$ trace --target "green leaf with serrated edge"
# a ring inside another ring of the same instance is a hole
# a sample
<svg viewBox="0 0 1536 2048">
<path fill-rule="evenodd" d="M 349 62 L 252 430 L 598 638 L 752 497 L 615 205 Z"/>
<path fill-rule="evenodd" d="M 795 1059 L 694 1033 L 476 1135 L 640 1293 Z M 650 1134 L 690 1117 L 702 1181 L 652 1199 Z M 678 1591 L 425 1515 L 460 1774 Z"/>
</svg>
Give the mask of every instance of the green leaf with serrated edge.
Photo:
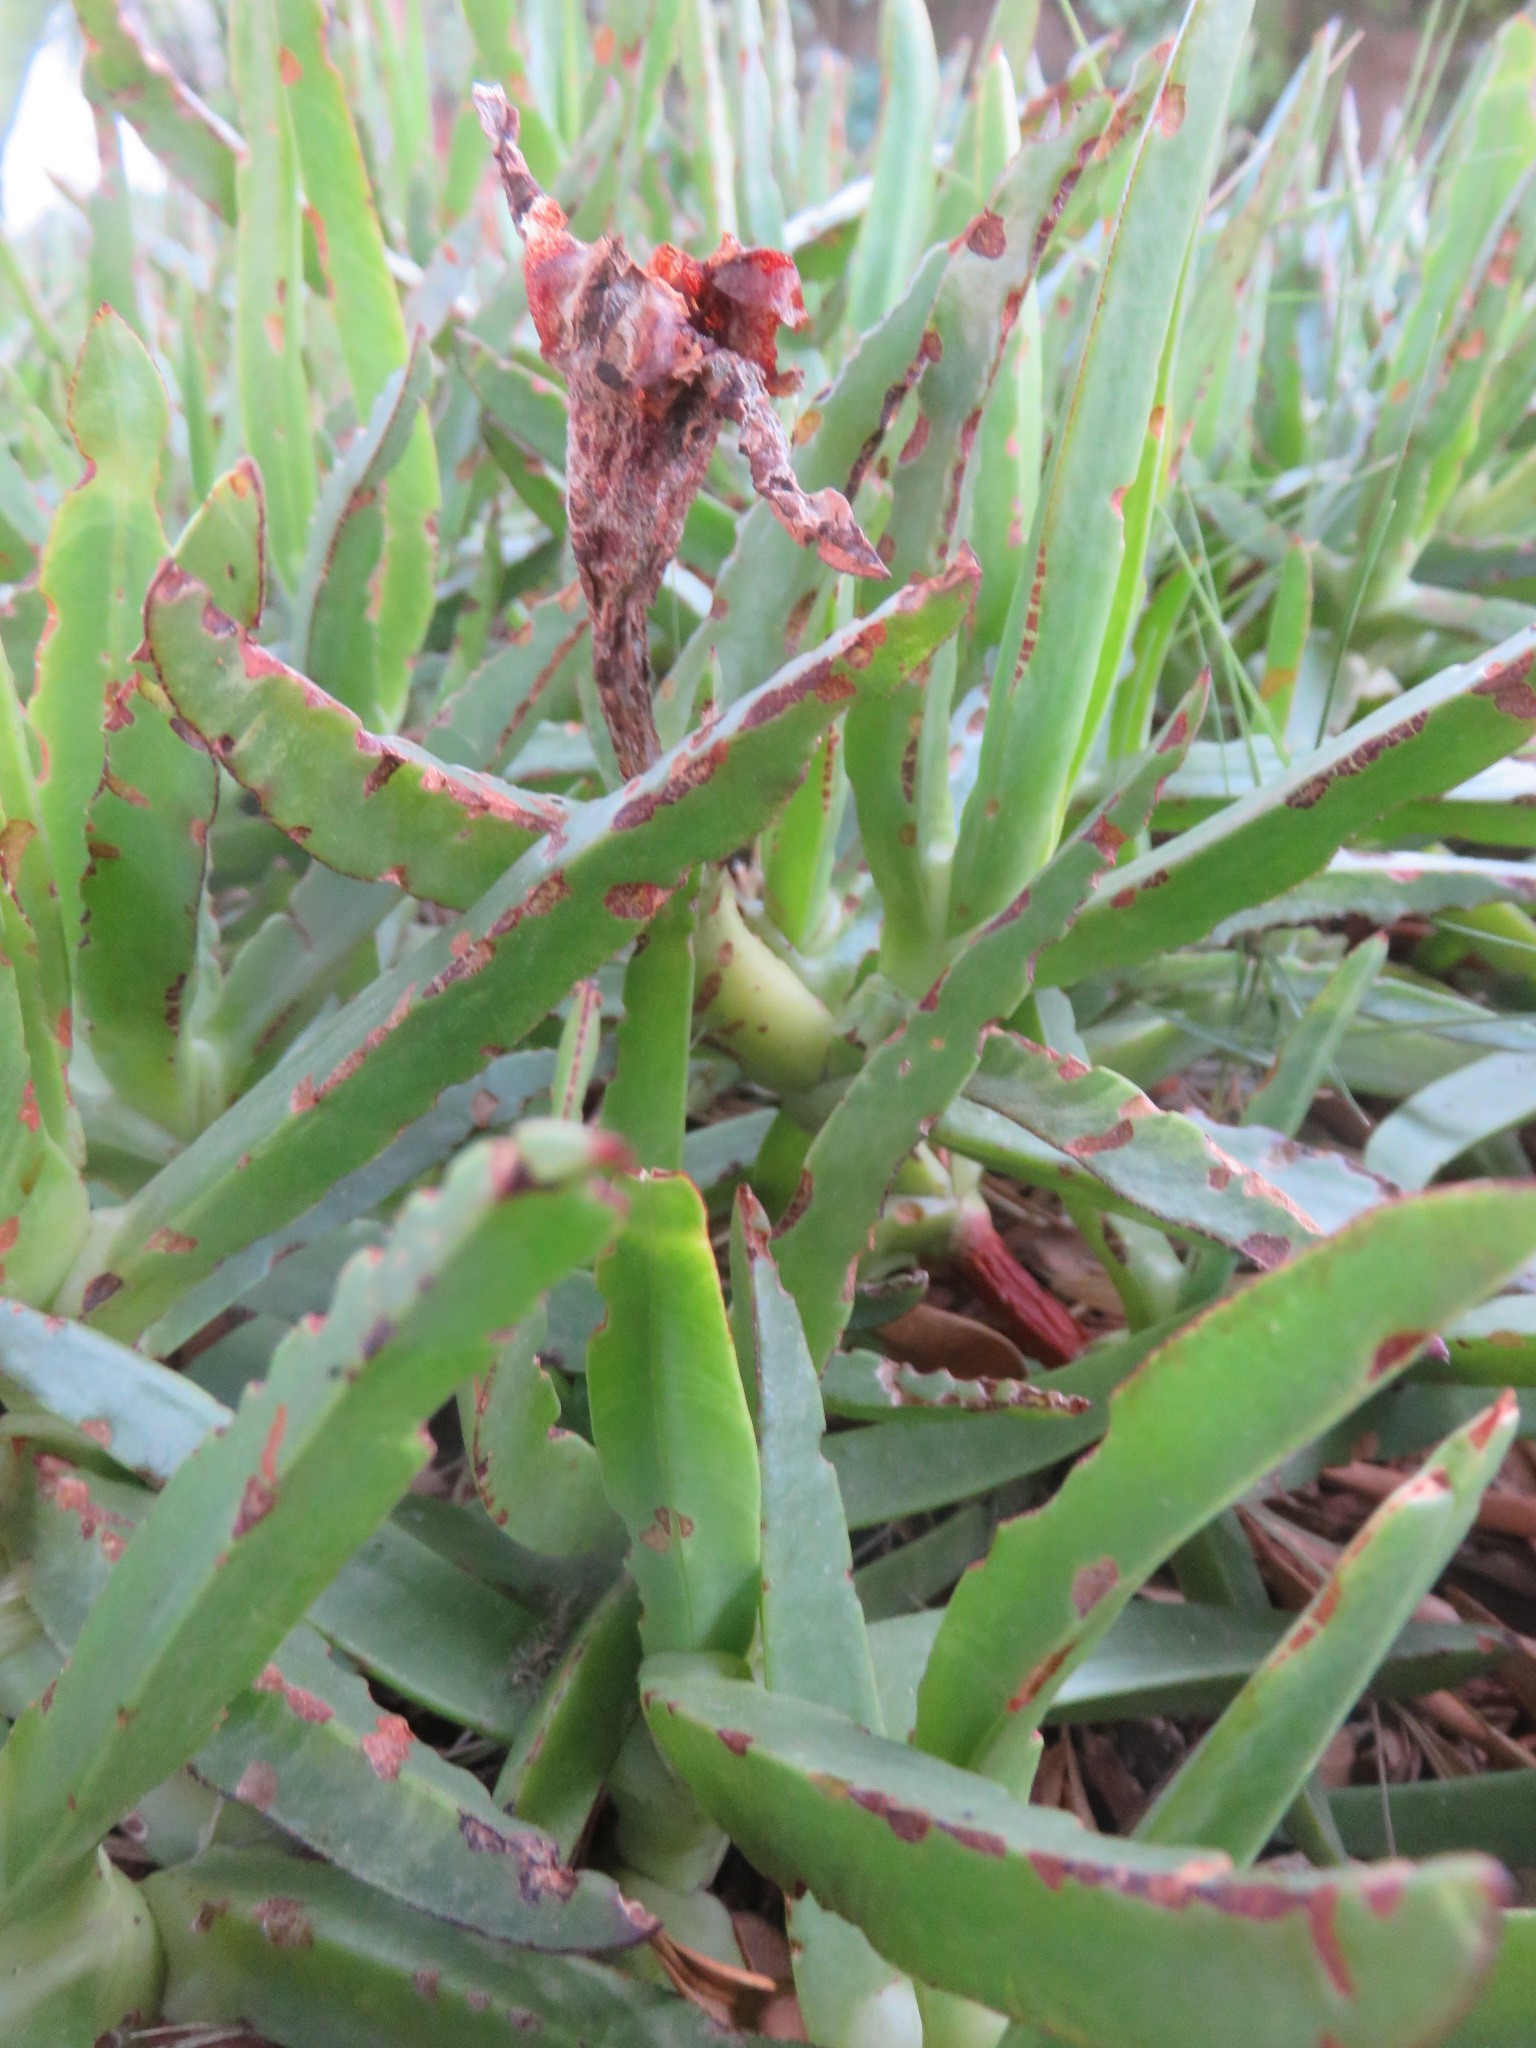
<svg viewBox="0 0 1536 2048">
<path fill-rule="evenodd" d="M 344 1175 L 364 1165 L 433 1104 L 443 1088 L 482 1071 L 490 1048 L 514 1045 L 585 975 L 630 939 L 684 872 L 703 860 L 724 860 L 761 826 L 796 783 L 815 739 L 861 690 L 889 688 L 949 632 L 967 600 L 969 576 L 959 568 L 929 583 L 910 586 L 866 619 L 844 629 L 608 799 L 585 806 L 564 837 L 543 840 L 458 924 L 429 938 L 295 1051 L 141 1191 L 94 1272 L 79 1274 L 77 1298 L 113 1334 L 138 1333 L 224 1258 L 300 1216 Z M 194 1249 L 168 1254 L 151 1243 L 159 1230 L 194 1240 Z"/>
<path fill-rule="evenodd" d="M 609 1314 L 587 1348 L 587 1384 L 593 1431 L 607 1495 L 631 1534 L 630 1568 L 643 1600 L 642 1637 L 648 1648 L 718 1649 L 744 1653 L 755 1630 L 759 1557 L 759 1494 L 757 1456 L 700 1196 L 684 1176 L 656 1174 L 625 1183 L 630 1212 L 623 1230 L 595 1271 Z"/>
<path fill-rule="evenodd" d="M 1000 1112 L 962 1097 L 934 1124 L 934 1141 L 983 1167 L 1032 1186 L 1077 1197 L 1102 1212 L 1151 1222 L 1182 1237 L 1189 1229 L 1175 1207 L 1181 1197 L 1189 1197 L 1209 1222 L 1211 1189 L 1194 1180 L 1175 1181 L 1155 1216 L 1088 1169 L 1094 1160 L 1077 1161 Z M 1303 1145 L 1261 1125 L 1230 1127 L 1191 1111 L 1188 1119 L 1219 1151 L 1277 1191 L 1326 1234 L 1361 1211 L 1399 1192 L 1395 1185 L 1371 1174 L 1346 1154 Z M 1220 1228 L 1238 1220 L 1242 1191 L 1232 1198 L 1233 1207 L 1222 1206 Z"/>
<path fill-rule="evenodd" d="M 143 1892 L 165 1940 L 169 1966 L 164 2015 L 178 2021 L 245 2023 L 299 2048 L 331 2048 L 366 2023 L 369 2048 L 420 2048 L 424 2027 L 459 2048 L 499 2048 L 529 2032 L 546 2048 L 719 2048 L 720 2030 L 701 2010 L 602 1963 L 575 1957 L 548 1957 L 485 1939 L 397 1903 L 327 1866 L 268 1851 L 216 1851 L 154 1876 Z"/>
<path fill-rule="evenodd" d="M 138 132 L 148 147 L 167 169 L 231 226 L 236 220 L 236 170 L 243 146 L 240 137 L 177 75 L 162 55 L 148 45 L 138 16 L 114 0 L 75 0 L 75 12 L 87 44 L 86 75 L 95 97 L 100 93 Z"/>
<path fill-rule="evenodd" d="M 295 588 L 314 497 L 315 475 L 304 345 L 301 202 L 297 145 L 281 78 L 282 58 L 275 0 L 244 0 L 230 20 L 229 66 L 246 145 L 237 162 L 235 372 L 244 442 L 259 465 L 265 488 L 273 565 L 286 589 Z"/>
<path fill-rule="evenodd" d="M 1124 548 L 1121 499 L 1136 477 L 1188 239 L 1204 202 L 1228 94 L 1251 10 L 1251 0 L 1193 0 L 1172 50 L 1160 88 L 1142 130 L 1121 209 L 1109 242 L 1066 416 L 1060 423 L 1029 546 L 1002 637 L 976 782 L 962 818 L 951 893 L 951 930 L 967 930 L 1008 903 L 1056 843 L 1068 792 L 1063 782 L 1083 734 L 1087 703 Z"/>
<path fill-rule="evenodd" d="M 5 657 L 0 653 L 0 997 L 0 1278 L 9 1294 L 31 1301 L 49 1300 L 88 1228 L 88 1198 L 79 1172 L 85 1144 L 67 1086 L 65 1063 L 72 1035 L 68 974 L 49 846 L 39 827 L 40 805 L 32 776 L 26 725 Z"/>
<path fill-rule="evenodd" d="M 1237 911 L 1281 895 L 1321 869 L 1351 834 L 1406 804 L 1453 788 L 1522 744 L 1536 729 L 1536 691 L 1527 679 L 1536 650 L 1536 630 L 1528 629 L 1477 660 L 1446 670 L 1350 726 L 1343 734 L 1216 815 L 1118 869 L 1063 940 L 1045 949 L 1036 967 L 1039 985 L 1067 985 L 1105 968 L 1122 969 L 1209 933 Z"/>
<path fill-rule="evenodd" d="M 142 595 L 166 546 L 154 500 L 170 418 L 166 394 L 155 367 L 130 327 L 107 307 L 91 323 L 71 387 L 68 425 L 88 472 L 58 508 L 39 572 L 39 586 L 51 608 L 52 625 L 39 649 L 35 686 L 28 701 L 28 718 L 41 745 L 38 797 L 58 888 L 66 942 L 72 949 L 80 933 L 79 881 L 87 862 L 85 816 L 101 778 L 105 755 L 103 718 L 113 694 L 132 686 L 132 657 L 142 635 Z"/>
<path fill-rule="evenodd" d="M 1495 1287 L 1536 1246 L 1536 1199 L 1510 1187 L 1453 1190 L 1377 1209 L 1188 1323 L 1151 1355 L 1111 1402 L 1109 1431 L 1094 1457 L 1078 1465 L 1044 1509 L 1000 1529 L 985 1567 L 966 1576 L 950 1604 L 920 1694 L 918 1740 L 954 1760 L 982 1759 L 1035 1724 L 1071 1669 L 1147 1578 L 1185 1539 L 1241 1496 L 1258 1477 L 1345 1415 L 1412 1360 L 1430 1333 Z M 1255 1355 L 1284 1362 L 1284 1371 L 1253 1377 Z"/>
<path fill-rule="evenodd" d="M 1168 1332 L 1164 1329 L 1108 1339 L 1049 1376 L 1050 1392 L 1088 1401 L 1087 1408 L 1077 1414 L 1065 1409 L 953 1417 L 937 1428 L 902 1418 L 828 1435 L 823 1452 L 836 1470 L 849 1526 L 856 1529 L 944 1507 L 1056 1464 L 1103 1436 L 1108 1420 L 1108 1396 Z"/>
<path fill-rule="evenodd" d="M 895 465 L 888 533 L 891 573 L 898 581 L 946 559 L 969 529 L 976 436 L 1019 310 L 1067 198 L 1103 140 L 1115 103 L 1108 94 L 1096 94 L 1051 139 L 1026 142 L 984 209 L 955 241 L 933 307 L 914 393 L 916 421 Z M 933 978 L 934 943 L 944 924 L 945 861 L 953 843 L 949 729 L 955 665 L 942 659 L 932 673 L 878 704 L 861 705 L 847 721 L 847 765 L 857 804 L 863 849 L 887 912 L 881 950 L 886 971 L 918 994 Z"/>
<path fill-rule="evenodd" d="M 179 1136 L 189 1136 L 223 1105 L 225 1081 L 218 1049 L 205 1037 L 204 1022 L 217 996 L 218 976 L 205 901 L 209 835 L 218 799 L 217 770 L 195 735 L 179 729 L 173 708 L 140 672 L 109 698 L 105 716 L 106 762 L 86 816 L 87 866 L 80 885 L 85 928 L 76 960 L 76 982 L 91 1054 L 122 1100 Z M 176 567 L 225 595 L 243 627 L 254 628 L 260 613 L 264 581 L 264 505 L 259 472 L 246 460 L 221 477 L 175 547 Z"/>
<path fill-rule="evenodd" d="M 0 2027 L 14 2048 L 51 2048 L 51 2044 L 110 2038 L 119 2026 L 132 2026 L 158 2007 L 166 1969 L 158 1933 L 141 1891 L 99 1851 L 69 1873 L 54 1896 L 0 1928 Z"/>
<path fill-rule="evenodd" d="M 428 1454 L 419 1426 L 485 1352 L 491 1332 L 519 1318 L 547 1286 L 600 1249 L 616 1225 L 615 1205 L 589 1176 L 606 1149 L 565 1127 L 524 1126 L 524 1142 L 495 1141 L 463 1154 L 440 1191 L 415 1198 L 383 1253 L 365 1253 L 343 1273 L 330 1319 L 287 1338 L 264 1385 L 248 1394 L 228 1430 L 179 1470 L 155 1505 L 92 1612 L 48 1711 L 22 1717 L 0 1755 L 0 1783 L 6 1791 L 0 1877 L 11 1900 L 35 1890 L 106 1831 L 141 1791 L 160 1781 L 204 1741 L 232 1692 L 252 1678 L 283 1635 L 409 1484 Z"/>
<path fill-rule="evenodd" d="M 251 1684 L 232 1699 L 226 1718 L 193 1760 L 196 1775 L 222 1793 L 246 1801 L 309 1849 L 389 1897 L 478 1932 L 525 1946 L 576 1949 L 627 1945 L 648 1932 L 648 1916 L 618 1897 L 609 1883 L 567 1869 L 554 1842 L 501 1810 L 478 1780 L 414 1739 L 403 1717 L 381 1709 L 363 1682 L 332 1659 L 318 1635 L 302 1625 L 288 1636 Z"/>
<path fill-rule="evenodd" d="M 474 770 L 452 769 L 406 739 L 375 735 L 345 706 L 246 636 L 211 604 L 202 586 L 168 563 L 155 578 L 145 606 L 146 644 L 159 682 L 180 716 L 230 774 L 257 795 L 269 817 L 323 863 L 358 878 L 392 880 L 414 895 L 464 909 L 545 832 L 558 832 L 571 813 L 559 798 L 525 793 Z"/>
<path fill-rule="evenodd" d="M 575 677 L 580 664 L 590 664 L 589 620 L 578 584 L 572 583 L 560 592 L 531 606 L 528 616 L 436 711 L 425 731 L 433 752 L 446 763 L 502 771 L 541 720 L 576 716 Z"/>
<path fill-rule="evenodd" d="M 893 1414 L 937 1418 L 1025 1409 L 1069 1414 L 1077 1411 L 1052 1385 L 1021 1377 L 956 1378 L 944 1369 L 924 1371 L 871 1351 L 833 1352 L 820 1377 L 821 1395 L 827 1414 L 855 1420 L 879 1420 Z"/>
<path fill-rule="evenodd" d="M 794 1220 L 779 1239 L 779 1268 L 800 1309 L 813 1357 L 824 1362 L 847 1318 L 847 1281 L 900 1163 L 975 1072 L 986 1028 L 1018 1007 L 1029 990 L 1033 958 L 1042 944 L 1065 929 L 1095 881 L 1127 838 L 1142 829 L 1155 801 L 1157 787 L 1198 723 L 1198 698 L 1190 698 L 1173 717 L 1160 744 L 1129 775 L 1123 788 L 1086 822 L 1032 887 L 981 932 L 903 1023 L 870 1057 L 812 1143 L 794 1205 Z"/>
<path fill-rule="evenodd" d="M 396 1569 L 391 1579 L 400 1625 L 421 1627 L 423 1617 L 401 1565 L 448 1591 L 430 1648 L 441 1648 L 446 1631 L 473 1625 L 489 1604 L 517 1617 L 511 1604 L 387 1524 L 317 1603 L 313 1622 L 293 1629 L 249 1685 L 234 1696 L 215 1733 L 191 1761 L 196 1779 L 266 1815 L 309 1849 L 394 1896 L 507 1939 L 527 1939 L 529 1904 L 543 1881 L 575 1891 L 551 1844 L 507 1821 L 480 1783 L 413 1740 L 404 1718 L 380 1709 L 361 1680 L 328 1654 L 322 1631 L 373 1669 L 374 1628 L 358 1633 L 333 1629 L 338 1594 L 355 1606 L 370 1593 L 368 1555 L 383 1539 Z M 29 1546 L 34 1561 L 29 1593 L 51 1640 L 67 1653 L 150 1500 L 134 1490 L 42 1461 Z M 601 1884 L 577 1908 L 597 1918 L 594 1939 L 613 1933 L 612 1899 Z M 465 1719 L 451 1682 L 426 1703 L 459 1725 L 483 1726 L 485 1720 Z M 510 1642 L 504 1637 L 489 1666 L 511 1675 Z M 503 1709 L 491 1715 L 491 1732 L 506 1735 L 515 1724 Z M 561 1929 L 554 1946 L 583 1946 L 573 1924 Z M 520 1881 L 509 1885 L 501 1855 L 514 1857 Z M 525 1612 L 518 1621 L 524 1639 L 539 1627 Z M 393 1686 L 400 1673 L 386 1663 L 383 1674 Z"/>
<path fill-rule="evenodd" d="M 429 1112 L 409 1125 L 367 1165 L 340 1178 L 307 1211 L 222 1263 L 210 1277 L 176 1293 L 169 1310 L 146 1331 L 140 1349 L 164 1357 L 245 1294 L 258 1288 L 277 1266 L 305 1247 L 340 1242 L 349 1226 L 438 1167 L 481 1131 L 505 1128 L 546 1097 L 553 1064 L 552 1050 L 518 1052 L 492 1061 L 469 1080 L 443 1090 Z"/>
<path fill-rule="evenodd" d="M 1305 1610 L 1162 1791 L 1135 1831 L 1138 1839 L 1168 1844 L 1192 1843 L 1223 1850 L 1244 1865 L 1253 1861 L 1296 1799 L 1396 1636 L 1465 1536 L 1515 1433 L 1520 1411 L 1512 1392 L 1439 1445 L 1419 1471 L 1393 1490 L 1348 1544 Z"/>
<path fill-rule="evenodd" d="M 175 545 L 177 564 L 212 593 L 218 606 L 246 630 L 254 631 L 261 619 L 265 594 L 265 505 L 259 472 L 249 458 L 242 458 L 214 482 Z"/>
<path fill-rule="evenodd" d="M 519 1544 L 544 1556 L 577 1557 L 604 1542 L 614 1526 L 593 1446 L 574 1431 L 559 1427 L 560 1398 L 539 1357 L 546 1338 L 546 1319 L 541 1309 L 520 1326 L 488 1373 L 460 1394 L 460 1414 L 476 1490 L 492 1520 Z"/>
<path fill-rule="evenodd" d="M 637 1676 L 640 1664 L 639 1597 L 631 1580 L 623 1576 L 599 1602 L 559 1655 L 509 1752 L 495 1788 L 495 1803 L 549 1833 L 569 1858 L 582 1836 L 635 1710 Z"/>
<path fill-rule="evenodd" d="M 616 1066 L 603 1097 L 601 1122 L 627 1145 L 641 1166 L 674 1170 L 682 1166 L 694 1000 L 694 906 L 691 893 L 681 888 L 662 908 L 637 941 L 624 975 L 623 1014 L 616 1031 Z"/>
<path fill-rule="evenodd" d="M 508 1741 L 518 1729 L 528 1705 L 528 1688 L 517 1676 L 522 1657 L 533 1654 L 539 1625 L 532 1613 L 447 1560 L 393 1522 L 386 1522 L 347 1562 L 308 1611 L 312 1626 L 364 1671 L 446 1721 Z M 16 1546 L 29 1558 L 28 1599 L 50 1638 L 62 1651 L 72 1651 L 87 1614 L 126 1543 L 152 1506 L 153 1496 L 137 1487 L 69 1466 L 46 1450 L 34 1457 L 35 1484 L 14 1525 Z M 221 1429 L 230 1413 L 219 1407 Z"/>
<path fill-rule="evenodd" d="M 341 452 L 322 486 L 309 530 L 288 639 L 296 665 L 368 723 L 382 722 L 400 679 L 391 677 L 387 689 L 381 677 L 376 588 L 385 541 L 384 490 L 411 448 L 422 421 L 421 405 L 431 386 L 432 356 L 424 336 L 418 332 L 406 363 L 385 379 L 366 420 Z"/>
<path fill-rule="evenodd" d="M 342 74 L 327 49 L 328 26 L 322 0 L 276 0 L 278 25 L 287 61 L 281 72 L 308 201 L 317 216 L 321 264 L 336 316 L 337 334 L 358 413 L 370 413 L 393 374 L 406 369 L 411 347 Z M 408 668 L 430 620 L 434 597 L 435 524 L 442 494 L 430 422 L 417 394 L 405 444 L 383 489 L 384 552 L 371 624 L 378 704 L 387 723 L 396 723 L 405 700 Z"/>
<path fill-rule="evenodd" d="M 1287 83 L 1267 119 L 1254 155 L 1257 165 L 1219 229 L 1196 246 L 1196 262 L 1177 365 L 1175 415 L 1180 422 L 1194 422 L 1214 389 L 1218 394 L 1237 344 L 1241 295 L 1271 235 L 1277 215 L 1295 186 L 1305 153 L 1313 147 L 1333 56 L 1332 39 L 1326 32 L 1315 38 L 1307 56 Z M 1210 456 L 1210 435 L 1196 426 L 1196 448 L 1204 460 Z"/>
<path fill-rule="evenodd" d="M 750 1344 L 762 1478 L 761 1626 L 764 1679 L 770 1690 L 817 1702 L 879 1733 L 880 1707 L 861 1608 L 852 1583 L 851 1552 L 835 1473 L 822 1454 L 825 1420 L 815 1372 L 794 1303 L 780 1281 L 769 1249 L 767 1217 L 749 1188 L 738 1190 L 733 1247 L 733 1314 Z M 890 2037 L 898 2022 L 891 2005 L 900 2000 L 917 2020 L 910 1987 L 869 1946 L 859 1931 L 803 1898 L 787 1904 L 795 1980 L 808 2030 L 818 2040 L 845 2040 L 854 2024 L 870 2025 L 876 2000 Z"/>
<path fill-rule="evenodd" d="M 0 1304 L 0 1378 L 8 1407 L 36 1404 L 80 1429 L 122 1467 L 149 1481 L 165 1480 L 208 1433 L 229 1419 L 227 1409 L 183 1374 L 173 1372 L 84 1327 L 7 1300 Z"/>
<path fill-rule="evenodd" d="M 1262 1268 L 1274 1266 L 1319 1234 L 1313 1219 L 1277 1187 L 1230 1157 L 1207 1131 L 1180 1114 L 1158 1110 L 1145 1093 L 1106 1068 L 1093 1068 L 1012 1034 L 994 1033 L 986 1040 L 979 1069 L 966 1084 L 967 1098 L 1004 1116 L 1055 1147 L 1146 1216 L 1240 1250 Z"/>
<path fill-rule="evenodd" d="M 1312 2048 L 1327 2034 L 1345 2048 L 1405 2048 L 1434 2041 L 1470 1996 L 1491 1958 L 1505 1882 L 1494 1864 L 1474 1858 L 1280 1877 L 1231 1871 L 1227 1861 L 1097 1837 L 1063 1813 L 1022 1804 L 989 1782 L 861 1730 L 828 1711 L 719 1676 L 702 1659 L 652 1658 L 640 1678 L 650 1727 L 673 1766 L 756 1866 L 787 1886 L 803 1881 L 824 1905 L 859 1923 L 881 1951 L 925 1982 L 1106 2048 L 1228 2048 L 1234 2002 L 1241 1999 L 1252 2048 Z"/>
</svg>

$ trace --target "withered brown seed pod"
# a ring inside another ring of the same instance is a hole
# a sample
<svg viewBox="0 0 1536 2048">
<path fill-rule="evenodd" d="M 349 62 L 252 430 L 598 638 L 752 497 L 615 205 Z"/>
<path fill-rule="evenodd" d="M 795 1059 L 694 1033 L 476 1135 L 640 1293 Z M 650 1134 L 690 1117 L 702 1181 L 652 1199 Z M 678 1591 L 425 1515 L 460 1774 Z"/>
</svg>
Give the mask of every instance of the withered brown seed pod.
<svg viewBox="0 0 1536 2048">
<path fill-rule="evenodd" d="M 756 488 L 788 532 L 836 569 L 874 578 L 887 573 L 839 491 L 803 492 L 793 473 L 787 439 L 770 399 L 795 387 L 798 378 L 777 369 L 776 330 L 804 326 L 807 317 L 793 260 L 779 251 L 743 248 L 729 235 L 704 262 L 663 244 L 644 267 L 634 264 L 618 235 L 585 244 L 570 234 L 563 210 L 537 186 L 517 145 L 518 117 L 499 87 L 475 86 L 474 103 L 495 155 L 514 225 L 524 242 L 527 299 L 544 359 L 563 373 L 568 390 L 567 509 L 572 547 L 591 618 L 595 682 L 621 772 L 631 777 L 653 762 L 659 750 L 650 697 L 646 620 L 724 421 L 733 421 Z"/>
</svg>

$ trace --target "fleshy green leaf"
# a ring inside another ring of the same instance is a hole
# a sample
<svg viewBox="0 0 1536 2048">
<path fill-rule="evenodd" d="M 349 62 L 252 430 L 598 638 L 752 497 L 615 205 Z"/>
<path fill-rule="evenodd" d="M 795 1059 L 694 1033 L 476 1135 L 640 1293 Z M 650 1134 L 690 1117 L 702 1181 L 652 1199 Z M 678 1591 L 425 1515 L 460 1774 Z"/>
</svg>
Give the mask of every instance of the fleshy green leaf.
<svg viewBox="0 0 1536 2048">
<path fill-rule="evenodd" d="M 861 1924 L 880 1950 L 924 1981 L 1101 2048 L 1228 2048 L 1234 2002 L 1241 2000 L 1253 2048 L 1312 2048 L 1328 2033 L 1345 2048 L 1404 2048 L 1433 2041 L 1473 1991 L 1493 1955 L 1502 1882 L 1494 1866 L 1477 1858 L 1303 1875 L 1233 1874 L 1223 1857 L 1200 1858 L 1092 1835 L 1065 1814 L 1021 1803 L 988 1782 L 865 1732 L 828 1711 L 722 1677 L 697 1660 L 651 1659 L 641 1674 L 648 1721 L 673 1765 L 758 1867 L 786 1885 L 803 1881 L 824 1905 Z"/>
<path fill-rule="evenodd" d="M 1093 1457 L 1077 1465 L 1047 1506 L 1000 1529 L 986 1566 L 966 1576 L 949 1605 L 920 1694 L 918 1741 L 953 1759 L 983 1758 L 1035 1724 L 1069 1672 L 1159 1563 L 1264 1473 L 1401 1371 L 1435 1329 L 1495 1287 L 1536 1246 L 1536 1199 L 1512 1188 L 1482 1187 L 1448 1191 L 1376 1210 L 1189 1323 L 1149 1357 L 1111 1404 L 1110 1432 Z M 1254 1357 L 1275 1362 L 1256 1379 Z"/>
<path fill-rule="evenodd" d="M 629 1220 L 595 1272 L 609 1315 L 587 1348 L 588 1396 L 604 1487 L 631 1534 L 630 1567 L 643 1602 L 641 1633 L 647 1647 L 745 1652 L 755 1628 L 759 1553 L 759 1486 L 755 1446 L 709 1238 L 706 1211 L 696 1188 L 683 1176 L 654 1174 L 628 1182 Z"/>
</svg>

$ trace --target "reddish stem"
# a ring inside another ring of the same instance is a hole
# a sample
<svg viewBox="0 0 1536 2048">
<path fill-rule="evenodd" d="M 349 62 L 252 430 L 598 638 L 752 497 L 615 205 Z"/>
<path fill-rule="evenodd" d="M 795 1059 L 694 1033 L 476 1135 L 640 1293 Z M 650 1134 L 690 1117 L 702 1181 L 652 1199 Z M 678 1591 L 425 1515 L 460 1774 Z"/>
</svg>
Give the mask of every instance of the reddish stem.
<svg viewBox="0 0 1536 2048">
<path fill-rule="evenodd" d="M 980 1204 L 966 1207 L 956 1234 L 953 1257 L 957 1267 L 979 1296 L 1007 1322 L 1009 1334 L 1031 1355 L 1047 1365 L 1061 1365 L 1080 1355 L 1086 1338 L 1072 1314 L 1015 1259 Z"/>
</svg>

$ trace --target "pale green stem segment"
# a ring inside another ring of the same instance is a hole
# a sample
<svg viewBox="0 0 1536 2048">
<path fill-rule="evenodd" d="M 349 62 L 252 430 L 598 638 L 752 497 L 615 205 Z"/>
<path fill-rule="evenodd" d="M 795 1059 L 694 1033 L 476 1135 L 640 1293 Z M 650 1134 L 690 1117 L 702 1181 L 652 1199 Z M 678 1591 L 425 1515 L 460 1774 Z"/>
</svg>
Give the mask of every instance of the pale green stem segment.
<svg viewBox="0 0 1536 2048">
<path fill-rule="evenodd" d="M 677 1170 L 682 1164 L 695 993 L 694 902 L 687 886 L 675 891 L 638 939 L 624 975 L 623 1014 L 616 1031 L 616 1069 L 604 1092 L 601 1117 L 604 1127 L 620 1137 L 643 1167 Z"/>
</svg>

